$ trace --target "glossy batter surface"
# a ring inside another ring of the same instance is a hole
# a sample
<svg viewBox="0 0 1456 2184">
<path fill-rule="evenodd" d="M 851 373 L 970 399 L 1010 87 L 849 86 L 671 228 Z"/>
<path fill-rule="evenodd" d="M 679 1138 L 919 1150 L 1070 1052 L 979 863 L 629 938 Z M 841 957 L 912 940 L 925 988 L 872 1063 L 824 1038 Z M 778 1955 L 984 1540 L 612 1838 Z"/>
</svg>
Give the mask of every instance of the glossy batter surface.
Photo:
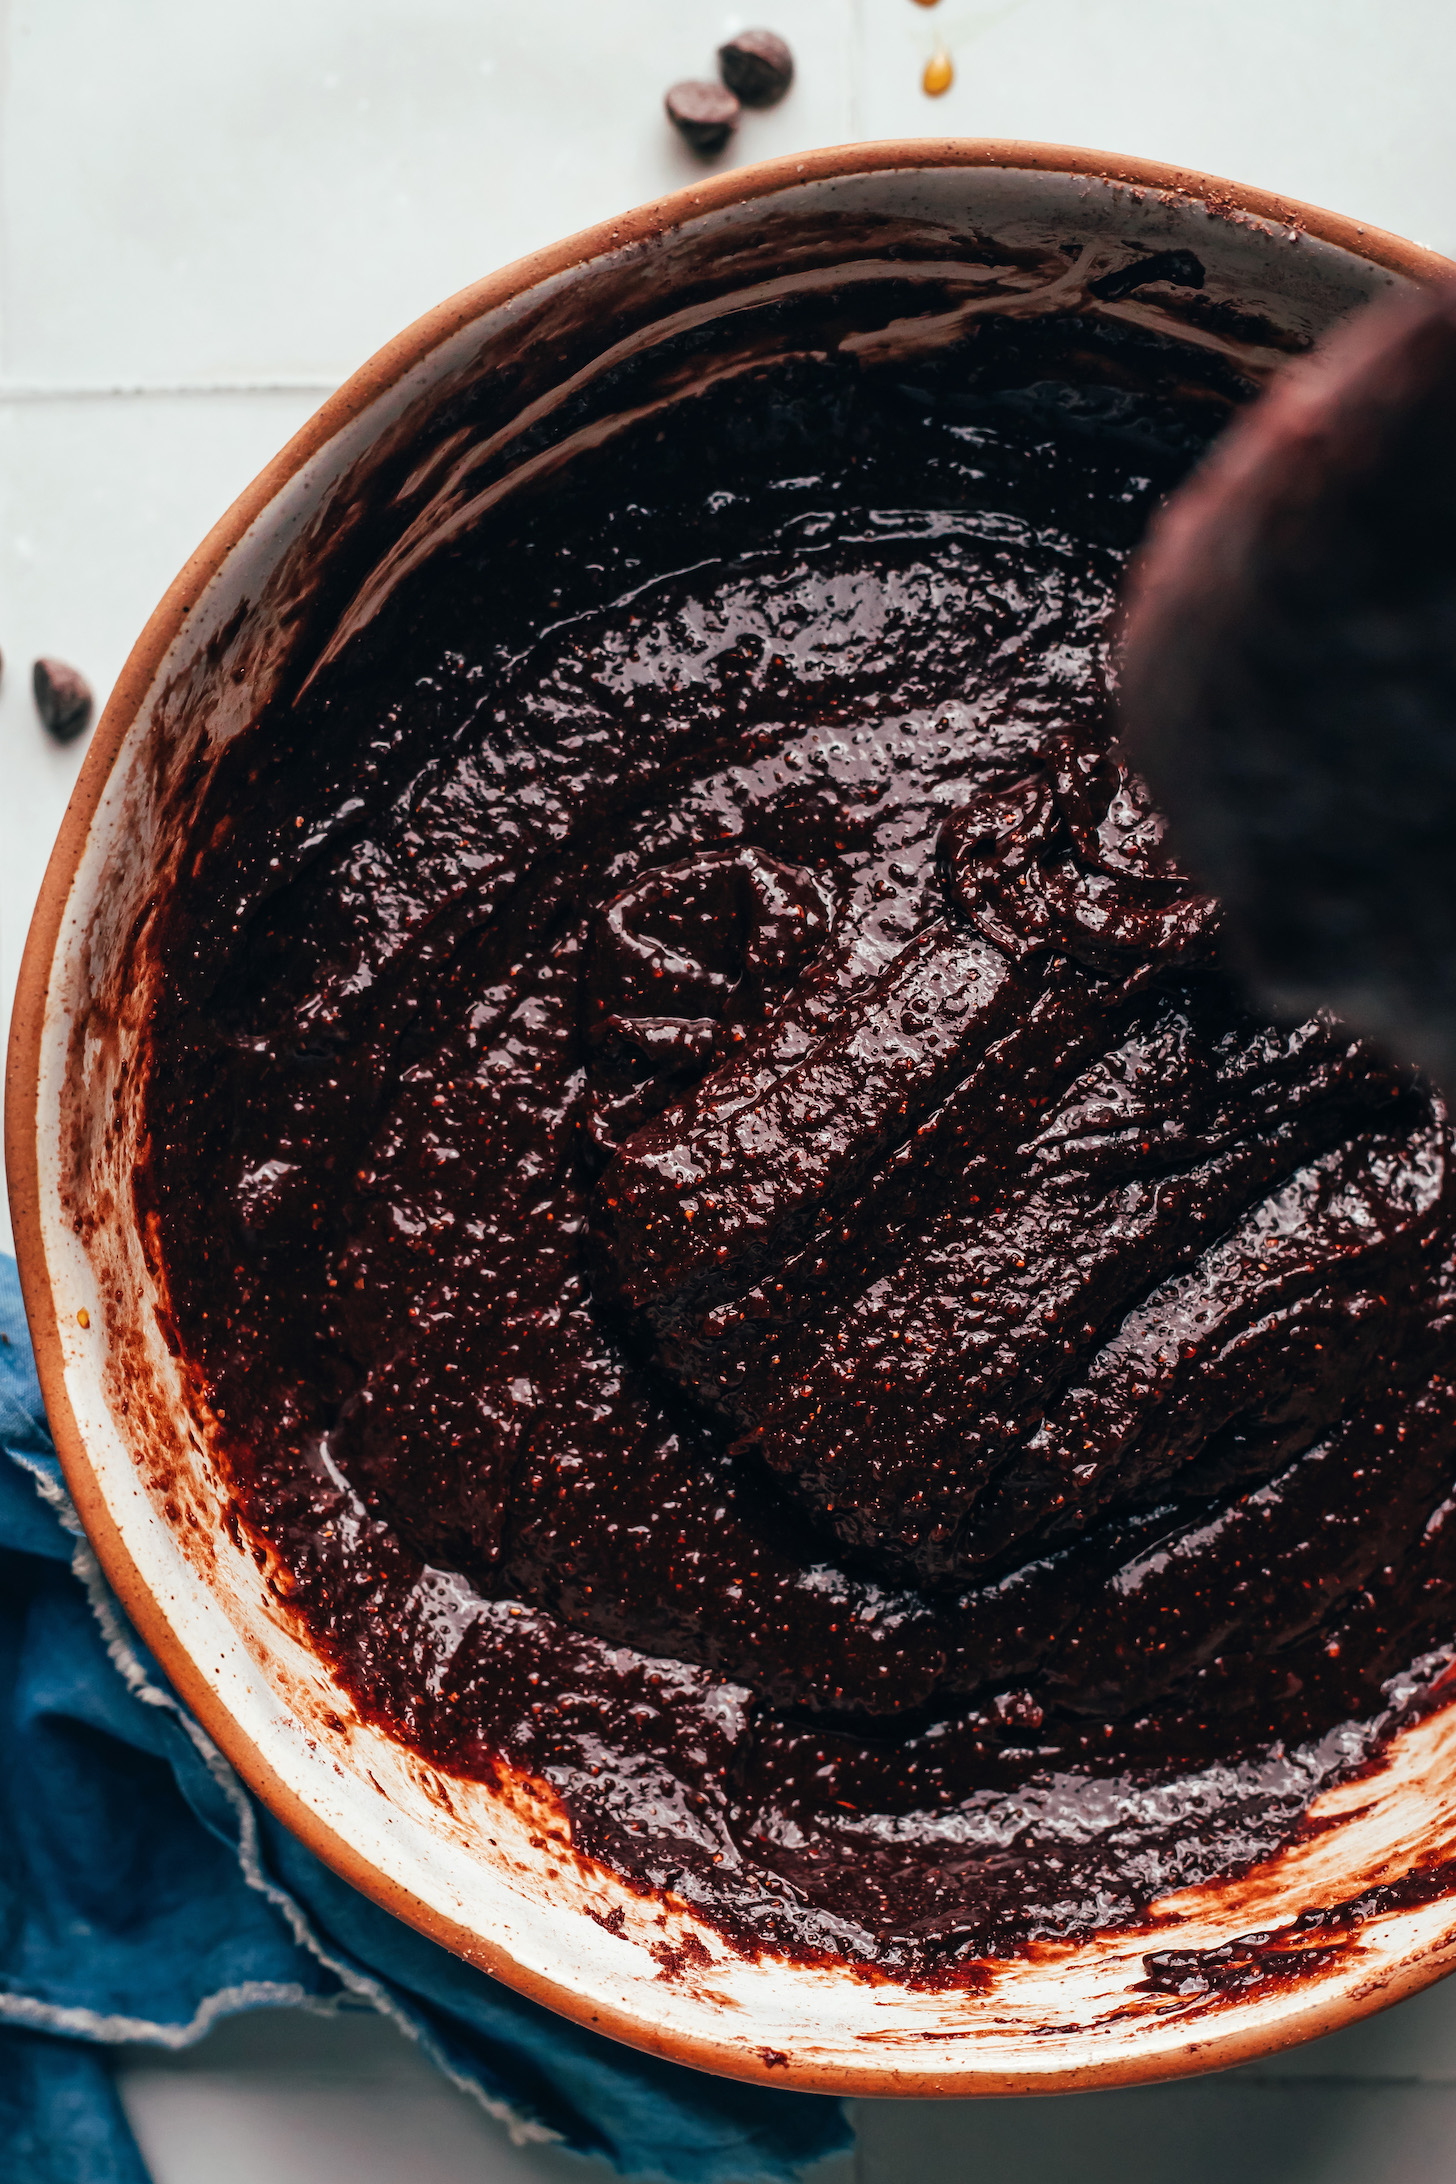
<svg viewBox="0 0 1456 2184">
<path fill-rule="evenodd" d="M 1448 1663 L 1456 1564 L 1450 1137 L 1430 1093 L 1330 1022 L 1271 1028 L 1244 1012 L 1220 969 L 1217 912 L 1167 861 L 1158 817 L 1108 744 L 1108 635 L 1122 567 L 1148 512 L 1244 390 L 1213 362 L 1148 336 L 988 323 L 964 350 L 904 369 L 813 356 L 734 379 L 582 455 L 549 492 L 519 495 L 417 577 L 334 667 L 235 740 L 219 769 L 168 928 L 169 994 L 154 1026 L 149 1153 L 136 1185 L 170 1283 L 176 1339 L 213 1407 L 245 1528 L 363 1710 L 443 1765 L 486 1776 L 504 1759 L 550 1782 L 583 1849 L 651 1887 L 674 1887 L 739 1938 L 946 1977 L 1031 1935 L 1081 1933 L 1276 1847 L 1318 1789 L 1362 1760 Z"/>
</svg>

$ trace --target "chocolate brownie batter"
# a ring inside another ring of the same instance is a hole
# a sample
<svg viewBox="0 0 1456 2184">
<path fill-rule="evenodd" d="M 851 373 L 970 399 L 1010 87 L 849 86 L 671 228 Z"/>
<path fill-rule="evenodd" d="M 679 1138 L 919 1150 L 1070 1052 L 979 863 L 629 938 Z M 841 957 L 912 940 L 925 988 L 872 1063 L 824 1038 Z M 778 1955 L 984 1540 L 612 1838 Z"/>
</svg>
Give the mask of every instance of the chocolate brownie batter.
<svg viewBox="0 0 1456 2184">
<path fill-rule="evenodd" d="M 811 345 L 695 385 L 495 499 L 228 747 L 164 925 L 168 987 L 153 1028 L 148 1151 L 136 1184 L 171 1299 L 174 1341 L 211 1409 L 245 1535 L 364 1713 L 450 1770 L 526 1769 L 552 1786 L 580 1848 L 645 1886 L 674 1888 L 745 1945 L 845 1955 L 917 1977 L 968 1977 L 978 1956 L 1126 1919 L 1157 1893 L 1264 1856 L 1296 1828 L 1312 1794 L 1369 1757 L 1450 1664 L 1456 1581 L 1456 1385 L 1446 1377 L 1455 1284 L 1448 1125 L 1432 1092 L 1329 1020 L 1277 1027 L 1251 1017 L 1221 969 L 1218 911 L 1169 861 L 1158 816 L 1109 741 L 1108 636 L 1122 568 L 1147 516 L 1249 388 L 1216 350 L 1090 319 L 987 319 L 918 361 Z"/>
</svg>

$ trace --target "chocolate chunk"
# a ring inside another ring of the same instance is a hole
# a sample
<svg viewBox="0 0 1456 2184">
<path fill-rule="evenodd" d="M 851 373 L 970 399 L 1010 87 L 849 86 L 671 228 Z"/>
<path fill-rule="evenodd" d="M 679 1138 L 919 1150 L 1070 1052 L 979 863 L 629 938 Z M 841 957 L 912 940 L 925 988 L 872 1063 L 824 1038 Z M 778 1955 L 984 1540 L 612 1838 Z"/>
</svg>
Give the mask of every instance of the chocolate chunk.
<svg viewBox="0 0 1456 2184">
<path fill-rule="evenodd" d="M 718 61 L 724 84 L 746 107 L 765 108 L 775 105 L 784 97 L 793 82 L 794 62 L 790 48 L 782 38 L 768 29 L 751 29 L 738 34 L 719 48 Z"/>
<path fill-rule="evenodd" d="M 740 102 L 729 89 L 706 81 L 686 80 L 675 85 L 665 94 L 665 109 L 669 118 L 692 149 L 704 155 L 713 155 L 722 149 L 737 126 L 740 116 Z"/>
<path fill-rule="evenodd" d="M 40 658 L 33 665 L 33 686 L 36 705 L 46 729 L 59 742 L 68 743 L 85 731 L 92 710 L 93 696 L 89 683 L 76 669 L 54 658 Z"/>
</svg>

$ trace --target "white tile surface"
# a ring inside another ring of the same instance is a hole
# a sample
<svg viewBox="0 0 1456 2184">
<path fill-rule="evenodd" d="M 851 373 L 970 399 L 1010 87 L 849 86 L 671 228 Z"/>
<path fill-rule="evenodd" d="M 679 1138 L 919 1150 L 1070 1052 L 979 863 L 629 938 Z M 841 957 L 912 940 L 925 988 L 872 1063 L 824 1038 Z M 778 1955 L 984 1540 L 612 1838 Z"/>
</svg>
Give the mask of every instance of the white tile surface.
<svg viewBox="0 0 1456 2184">
<path fill-rule="evenodd" d="M 1447 2184 L 1455 2173 L 1456 2093 L 1448 2089 L 1398 2086 L 1273 2087 L 1210 2079 L 1206 2084 L 1098 2094 L 1044 2103 L 987 2103 L 972 2115 L 931 2104 L 904 2121 L 876 2118 L 864 2125 L 857 2184 L 1068 2184 L 1268 2184 Z"/>
<path fill-rule="evenodd" d="M 1042 137 L 1164 157 L 1302 195 L 1456 252 L 1455 8 L 1438 0 L 1228 0 L 1215 12 L 1172 0 L 787 0 L 732 12 L 708 0 L 135 0 L 0 0 L 0 646 L 0 1014 L 7 1018 L 25 922 L 78 757 L 46 743 L 28 698 L 29 661 L 50 650 L 80 665 L 102 698 L 152 605 L 210 523 L 339 378 L 412 316 L 483 271 L 702 172 L 661 120 L 660 94 L 677 75 L 706 73 L 724 33 L 766 17 L 795 44 L 800 82 L 780 110 L 749 118 L 722 165 L 859 136 L 964 133 Z M 1330 2040 L 1218 2081 L 1053 2102 L 862 2106 L 861 2184 L 1050 2183 L 1219 2184 L 1424 2184 L 1456 2178 L 1456 1983 Z M 553 2150 L 523 2150 L 379 2024 L 286 2019 L 235 2023 L 183 2059 L 135 2058 L 125 2092 L 158 2184 L 596 2184 L 606 2173 Z M 956 58 L 956 87 L 933 104 L 918 89 L 922 64 L 942 38 Z M 849 2164 L 836 2163 L 815 2184 L 848 2184 Z"/>
<path fill-rule="evenodd" d="M 244 10 L 213 0 L 15 0 L 1 137 L 9 219 L 3 371 L 13 379 L 93 384 L 342 375 L 433 302 L 519 254 L 684 183 L 703 170 L 663 118 L 661 96 L 674 79 L 712 73 L 715 45 L 744 19 L 710 0 L 555 0 L 249 0 Z M 747 117 L 728 160 L 755 158 L 849 136 L 852 0 L 776 0 L 774 16 L 799 53 L 802 82 L 779 110 Z"/>
<path fill-rule="evenodd" d="M 0 642 L 6 656 L 0 694 L 0 1017 L 7 1024 L 31 908 L 84 746 L 57 747 L 41 729 L 32 700 L 29 665 L 38 654 L 56 655 L 76 665 L 92 683 L 99 707 L 153 607 L 207 529 L 319 403 L 319 392 L 0 400 Z M 11 1249 L 8 1207 L 0 1201 L 0 1249 Z"/>
<path fill-rule="evenodd" d="M 1456 14 L 1447 0 L 1228 0 L 1212 11 L 1184 0 L 945 0 L 929 11 L 898 0 L 864 0 L 862 128 L 869 137 L 925 132 L 1038 138 L 1166 159 L 1295 195 L 1412 236 L 1433 247 L 1456 251 L 1456 179 L 1450 97 Z M 932 105 L 917 88 L 923 62 L 942 38 L 953 54 L 958 77 L 951 91 Z"/>
</svg>

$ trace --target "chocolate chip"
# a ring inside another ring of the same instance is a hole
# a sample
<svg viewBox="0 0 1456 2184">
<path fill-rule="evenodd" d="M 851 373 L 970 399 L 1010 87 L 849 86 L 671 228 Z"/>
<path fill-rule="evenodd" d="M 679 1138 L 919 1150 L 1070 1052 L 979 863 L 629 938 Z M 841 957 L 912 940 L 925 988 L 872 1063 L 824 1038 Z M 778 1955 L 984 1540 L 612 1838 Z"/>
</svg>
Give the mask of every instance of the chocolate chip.
<svg viewBox="0 0 1456 2184">
<path fill-rule="evenodd" d="M 93 697 L 89 682 L 74 668 L 54 658 L 40 658 L 33 665 L 33 684 L 35 701 L 44 726 L 57 741 L 64 743 L 73 740 L 83 732 L 90 718 Z"/>
<path fill-rule="evenodd" d="M 721 85 L 703 81 L 684 81 L 673 86 L 666 95 L 665 107 L 669 117 L 689 145 L 701 154 L 711 154 L 721 150 L 736 127 L 740 116 L 739 99 Z"/>
<path fill-rule="evenodd" d="M 718 61 L 724 84 L 744 105 L 762 109 L 778 103 L 790 88 L 794 73 L 794 60 L 789 46 L 779 35 L 765 28 L 744 31 L 719 48 Z"/>
</svg>

